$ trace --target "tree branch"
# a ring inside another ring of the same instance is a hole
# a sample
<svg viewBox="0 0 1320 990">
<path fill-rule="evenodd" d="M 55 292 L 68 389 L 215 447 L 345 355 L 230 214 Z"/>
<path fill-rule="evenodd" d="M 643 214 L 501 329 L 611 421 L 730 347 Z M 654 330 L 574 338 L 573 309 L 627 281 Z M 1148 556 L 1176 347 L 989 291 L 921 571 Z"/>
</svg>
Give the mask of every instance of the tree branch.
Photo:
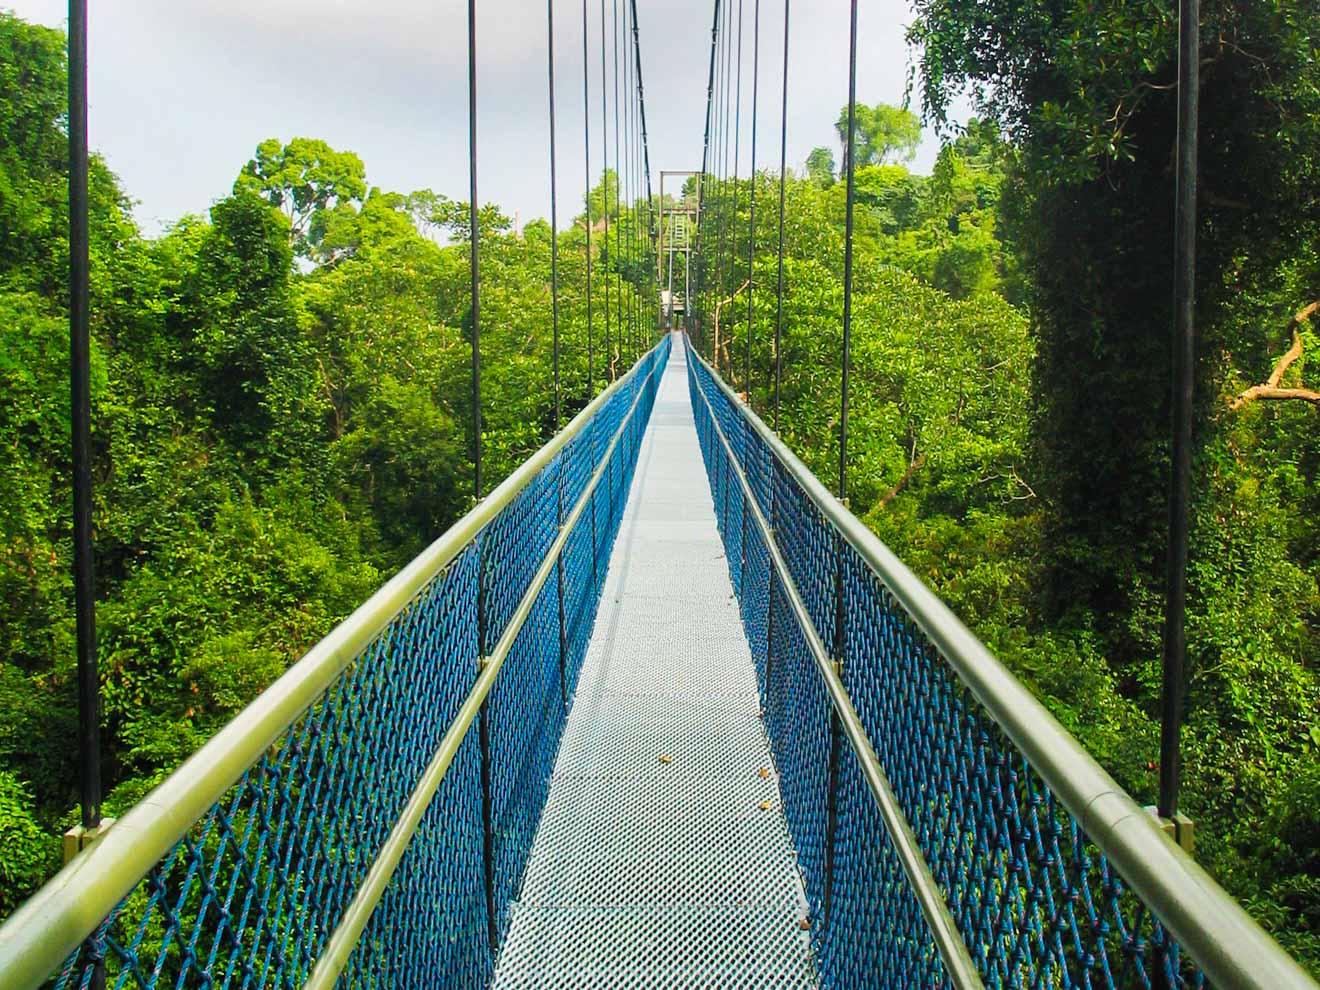
<svg viewBox="0 0 1320 990">
<path fill-rule="evenodd" d="M 922 453 L 914 459 L 898 482 L 887 492 L 881 498 L 877 504 L 877 508 L 884 508 L 903 490 L 914 475 L 926 462 L 926 454 Z"/>
<path fill-rule="evenodd" d="M 1300 327 L 1309 323 L 1310 317 L 1320 309 L 1320 299 L 1297 311 L 1293 318 L 1292 346 L 1278 361 L 1265 383 L 1248 388 L 1229 402 L 1229 408 L 1235 410 L 1250 402 L 1260 400 L 1300 400 L 1320 404 L 1320 392 L 1304 388 L 1281 388 L 1281 381 L 1288 368 L 1302 356 L 1303 348 Z"/>
</svg>

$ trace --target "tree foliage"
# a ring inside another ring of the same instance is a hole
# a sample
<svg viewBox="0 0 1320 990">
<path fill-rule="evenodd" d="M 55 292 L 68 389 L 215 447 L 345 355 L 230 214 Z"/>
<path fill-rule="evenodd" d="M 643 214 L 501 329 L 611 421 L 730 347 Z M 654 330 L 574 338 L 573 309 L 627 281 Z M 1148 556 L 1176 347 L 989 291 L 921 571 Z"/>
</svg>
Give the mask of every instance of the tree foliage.
<svg viewBox="0 0 1320 990">
<path fill-rule="evenodd" d="M 361 159 L 318 140 L 264 141 L 206 217 L 185 216 L 153 240 L 137 231 L 116 179 L 95 160 L 92 179 L 92 376 L 95 519 L 106 809 L 125 811 L 471 505 L 473 425 L 469 402 L 471 343 L 468 205 L 428 190 L 402 194 L 370 186 Z M 75 808 L 77 771 L 68 451 L 68 331 L 65 286 L 67 176 L 63 37 L 0 12 L 0 450 L 0 813 L 0 917 L 9 912 L 58 865 L 58 839 Z M 496 205 L 481 204 L 483 431 L 487 491 L 554 433 L 549 227 L 532 223 L 520 237 Z M 636 204 L 613 201 L 618 179 L 604 176 L 613 215 L 609 242 L 593 237 L 593 361 L 586 366 L 585 227 L 569 222 L 559 244 L 564 406 L 569 416 L 653 343 L 638 292 L 655 259 L 620 250 L 640 230 Z"/>
<path fill-rule="evenodd" d="M 849 477 L 851 507 L 1004 659 L 1111 773 L 1142 802 L 1154 801 L 1159 753 L 1161 589 L 1165 511 L 1171 200 L 1168 133 L 1150 157 L 1086 167 L 1009 117 L 1016 97 L 993 90 L 977 117 L 947 136 L 930 176 L 916 175 L 896 163 L 858 167 Z M 1315 765 L 1320 748 L 1320 436 L 1314 403 L 1241 399 L 1251 386 L 1277 376 L 1281 388 L 1315 387 L 1313 313 L 1301 304 L 1320 297 L 1313 221 L 1317 200 L 1297 194 L 1287 226 L 1248 233 L 1242 210 L 1209 202 L 1203 238 L 1211 262 L 1199 313 L 1203 333 L 1196 506 L 1188 634 L 1190 660 L 1182 808 L 1197 821 L 1198 857 L 1285 945 L 1314 967 L 1320 962 Z M 788 182 L 780 430 L 823 481 L 837 478 L 844 189 L 809 172 Z M 703 234 L 724 257 L 695 260 L 702 292 L 697 340 L 709 355 L 716 345 L 713 306 L 721 302 L 717 365 L 766 417 L 771 415 L 776 316 L 777 176 L 736 183 L 709 180 Z M 1284 225 L 1274 196 L 1285 161 L 1260 180 L 1265 209 Z M 756 268 L 747 271 L 749 198 L 757 196 Z M 748 275 L 754 287 L 750 378 L 745 369 Z M 948 4 L 942 15 L 979 24 L 978 5 Z M 1250 196 L 1245 171 L 1208 181 Z M 1255 149 L 1237 169 L 1266 169 L 1264 149 Z M 1147 107 L 1172 98 L 1159 89 L 1144 97 Z M 1024 53 L 1023 70 L 1050 74 Z M 1024 120 L 1038 107 L 1023 95 Z M 1084 65 L 1100 73 L 1092 47 Z"/>
<path fill-rule="evenodd" d="M 921 135 L 921 122 L 917 116 L 905 108 L 880 103 L 873 106 L 857 104 L 854 114 L 854 148 L 857 166 L 871 165 L 898 164 L 914 159 Z M 846 105 L 841 111 L 835 126 L 846 159 L 849 113 Z"/>
</svg>

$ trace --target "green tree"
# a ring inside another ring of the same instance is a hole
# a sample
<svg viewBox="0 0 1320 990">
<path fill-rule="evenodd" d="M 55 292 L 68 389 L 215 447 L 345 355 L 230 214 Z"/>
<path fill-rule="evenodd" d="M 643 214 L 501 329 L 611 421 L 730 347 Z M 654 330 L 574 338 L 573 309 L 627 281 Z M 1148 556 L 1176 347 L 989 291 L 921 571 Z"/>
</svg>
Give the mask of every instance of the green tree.
<svg viewBox="0 0 1320 990">
<path fill-rule="evenodd" d="M 826 147 L 817 147 L 812 150 L 806 161 L 807 174 L 820 188 L 829 188 L 836 180 L 836 166 L 832 151 Z"/>
<path fill-rule="evenodd" d="M 1301 874 L 1275 875 L 1270 866 L 1288 858 L 1261 854 L 1273 821 L 1288 816 L 1293 834 L 1309 833 L 1285 785 L 1314 760 L 1319 690 L 1313 660 L 1320 635 L 1316 528 L 1298 520 L 1315 506 L 1317 406 L 1288 398 L 1272 405 L 1237 399 L 1249 385 L 1265 381 L 1294 340 L 1307 344 L 1294 313 L 1320 295 L 1320 197 L 1320 64 L 1315 57 L 1320 8 L 1301 0 L 1265 5 L 1215 0 L 1202 4 L 1197 325 L 1196 466 L 1188 629 L 1189 681 L 1183 806 L 1198 822 L 1198 857 L 1292 948 L 1320 961 L 1320 879 L 1306 856 L 1289 860 Z M 1161 596 L 1167 488 L 1175 134 L 1177 110 L 1177 11 L 1170 5 L 1016 3 L 1011 0 L 919 0 L 910 38 L 921 49 L 923 105 L 927 118 L 942 126 L 954 97 L 970 90 L 978 114 L 1000 126 L 1015 147 L 998 214 L 1018 261 L 1038 347 L 1033 443 L 1038 490 L 1050 508 L 1038 622 L 1059 630 L 1087 627 L 1126 696 L 1151 715 L 1158 710 Z M 1128 766 L 1115 771 L 1145 796 L 1153 788 Z"/>
<path fill-rule="evenodd" d="M 262 142 L 257 148 L 255 157 L 245 165 L 234 185 L 234 192 L 255 192 L 284 212 L 290 223 L 296 253 L 308 256 L 324 235 L 326 213 L 339 205 L 359 203 L 366 195 L 365 166 L 355 153 L 337 151 L 319 139 L 295 138 L 286 146 L 273 138 Z"/>
<path fill-rule="evenodd" d="M 855 107 L 855 164 L 859 166 L 906 162 L 914 159 L 921 136 L 921 123 L 919 118 L 908 110 L 883 103 L 872 106 L 860 104 Z M 848 106 L 841 110 L 835 126 L 846 159 L 848 131 Z"/>
</svg>

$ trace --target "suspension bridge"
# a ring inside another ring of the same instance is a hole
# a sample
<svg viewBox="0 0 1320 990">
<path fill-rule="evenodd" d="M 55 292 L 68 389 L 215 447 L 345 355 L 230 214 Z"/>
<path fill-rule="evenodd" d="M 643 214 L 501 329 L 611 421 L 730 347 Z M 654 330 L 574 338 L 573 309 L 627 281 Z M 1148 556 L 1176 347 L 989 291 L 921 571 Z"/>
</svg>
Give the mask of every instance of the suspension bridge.
<svg viewBox="0 0 1320 990">
<path fill-rule="evenodd" d="M 624 5 L 636 57 L 625 87 L 631 181 L 646 200 L 650 243 L 631 246 L 633 261 L 653 251 L 655 314 L 614 307 L 614 327 L 650 344 L 637 362 L 133 809 L 114 822 L 86 813 L 66 867 L 0 927 L 0 988 L 159 988 L 885 987 L 1316 988 L 1316 984 L 1070 736 L 1033 696 L 787 447 L 693 346 L 704 317 L 700 256 L 718 251 L 701 229 L 703 179 L 718 181 L 715 152 L 727 144 L 729 5 L 715 2 L 703 169 L 681 203 L 652 205 L 635 3 Z M 480 424 L 479 274 L 474 67 L 471 217 L 474 417 Z M 844 434 L 846 444 L 849 295 L 843 313 Z M 559 403 L 557 265 L 554 269 L 556 415 Z M 73 104 L 71 137 L 85 136 L 85 105 Z M 85 19 L 72 18 L 72 52 L 85 42 Z M 553 145 L 554 55 L 549 76 Z"/>
</svg>

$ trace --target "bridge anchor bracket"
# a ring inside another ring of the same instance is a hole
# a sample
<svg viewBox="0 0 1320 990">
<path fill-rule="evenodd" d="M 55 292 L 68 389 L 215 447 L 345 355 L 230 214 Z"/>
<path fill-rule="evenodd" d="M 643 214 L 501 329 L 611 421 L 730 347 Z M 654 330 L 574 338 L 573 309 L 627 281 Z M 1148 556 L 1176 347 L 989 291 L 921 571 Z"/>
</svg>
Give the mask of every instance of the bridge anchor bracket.
<svg viewBox="0 0 1320 990">
<path fill-rule="evenodd" d="M 1172 819 L 1160 816 L 1156 807 L 1152 805 L 1143 808 L 1152 817 L 1163 832 L 1186 852 L 1193 855 L 1195 826 L 1193 820 L 1180 812 L 1176 812 Z"/>
<path fill-rule="evenodd" d="M 63 861 L 66 865 L 82 850 L 88 848 L 101 838 L 115 823 L 115 818 L 103 818 L 98 825 L 93 828 L 89 829 L 81 825 L 76 826 L 66 831 L 63 835 Z"/>
</svg>

